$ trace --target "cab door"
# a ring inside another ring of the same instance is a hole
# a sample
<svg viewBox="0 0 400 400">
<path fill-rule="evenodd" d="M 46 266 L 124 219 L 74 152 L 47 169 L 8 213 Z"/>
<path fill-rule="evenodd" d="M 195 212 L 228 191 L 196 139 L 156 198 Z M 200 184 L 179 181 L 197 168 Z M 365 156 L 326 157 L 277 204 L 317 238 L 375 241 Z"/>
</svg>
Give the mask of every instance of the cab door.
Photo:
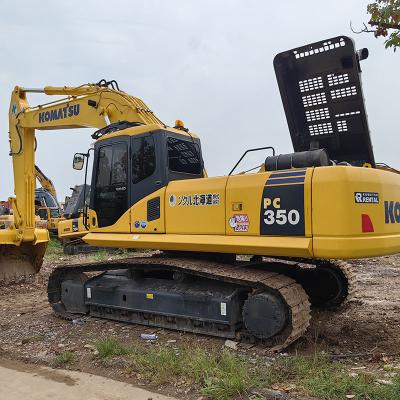
<svg viewBox="0 0 400 400">
<path fill-rule="evenodd" d="M 131 194 L 130 201 L 132 205 L 131 210 L 131 231 L 145 233 L 165 233 L 164 207 L 165 186 L 167 182 L 165 168 L 165 164 L 162 135 L 160 131 L 149 132 L 131 137 L 131 153 L 130 157 L 131 163 L 131 175 L 130 179 L 131 185 Z"/>
<path fill-rule="evenodd" d="M 129 137 L 119 137 L 98 142 L 95 147 L 94 172 L 92 179 L 92 186 L 94 189 L 91 195 L 91 208 L 96 214 L 91 213 L 90 223 L 94 231 L 130 232 L 129 193 L 129 170 L 128 165 L 129 143 Z"/>
</svg>

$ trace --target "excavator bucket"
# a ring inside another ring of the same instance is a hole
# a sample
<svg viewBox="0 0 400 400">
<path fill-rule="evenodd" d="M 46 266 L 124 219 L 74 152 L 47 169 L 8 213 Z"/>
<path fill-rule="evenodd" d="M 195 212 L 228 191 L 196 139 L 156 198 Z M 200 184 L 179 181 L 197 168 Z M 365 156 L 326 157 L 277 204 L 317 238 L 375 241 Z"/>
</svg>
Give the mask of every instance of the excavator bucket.
<svg viewBox="0 0 400 400">
<path fill-rule="evenodd" d="M 46 245 L 33 245 L 30 243 L 25 243 L 19 246 L 9 245 L 0 245 L 0 280 L 7 281 L 29 276 L 37 273 L 40 269 L 42 263 Z"/>
<path fill-rule="evenodd" d="M 36 274 L 41 268 L 48 241 L 48 235 L 47 230 L 40 229 L 41 233 L 39 238 L 32 242 L 23 242 L 18 245 L 14 244 L 10 244 L 9 236 L 10 236 L 8 228 L 0 231 L 0 282 L 6 282 L 13 281 Z"/>
</svg>

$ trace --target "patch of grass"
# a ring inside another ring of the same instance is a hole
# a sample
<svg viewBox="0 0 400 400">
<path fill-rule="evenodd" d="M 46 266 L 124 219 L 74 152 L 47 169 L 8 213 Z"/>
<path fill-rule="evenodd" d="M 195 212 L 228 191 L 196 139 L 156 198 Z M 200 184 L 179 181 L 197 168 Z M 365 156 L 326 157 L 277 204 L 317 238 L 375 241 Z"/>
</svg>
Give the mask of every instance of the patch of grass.
<svg viewBox="0 0 400 400">
<path fill-rule="evenodd" d="M 160 384 L 168 382 L 177 377 L 183 372 L 182 367 L 181 356 L 178 351 L 168 347 L 163 348 L 155 347 L 146 348 L 139 346 L 133 346 L 130 353 L 131 359 L 131 369 L 138 372 L 146 378 L 157 384 Z"/>
<path fill-rule="evenodd" d="M 111 248 L 107 249 L 102 249 L 95 252 L 89 254 L 89 258 L 90 258 L 94 261 L 105 261 L 111 258 L 114 260 L 117 259 L 125 258 L 129 256 L 129 252 L 125 249 L 120 249 Z"/>
<path fill-rule="evenodd" d="M 263 370 L 266 377 L 268 376 L 268 371 L 264 370 L 264 366 L 259 365 L 257 370 L 245 359 L 229 351 L 226 350 L 222 352 L 221 357 L 213 360 L 214 366 L 203 371 L 208 372 L 202 378 L 203 382 L 203 394 L 212 399 L 228 400 L 247 393 L 253 389 L 260 387 L 262 383 L 267 385 L 267 381 L 262 382 L 260 374 Z"/>
<path fill-rule="evenodd" d="M 64 365 L 73 361 L 74 357 L 74 353 L 70 351 L 65 351 L 63 352 L 58 354 L 54 359 L 54 365 L 59 366 Z"/>
<path fill-rule="evenodd" d="M 131 349 L 131 369 L 139 373 L 148 381 L 159 384 L 182 380 L 190 384 L 194 383 L 200 386 L 204 395 L 209 399 L 228 400 L 247 393 L 252 389 L 261 385 L 260 375 L 249 362 L 235 353 L 225 350 L 221 352 L 209 352 L 201 348 L 185 348 L 177 350 L 169 347 L 158 347 L 144 348 L 139 345 Z"/>
<path fill-rule="evenodd" d="M 90 254 L 90 258 L 94 261 L 104 261 L 111 257 L 109 256 L 112 254 L 106 250 L 100 250 Z"/>
<path fill-rule="evenodd" d="M 96 349 L 98 352 L 98 356 L 103 359 L 109 358 L 110 357 L 124 355 L 129 354 L 129 350 L 128 348 L 124 346 L 115 339 L 111 338 L 107 338 L 99 341 L 95 344 Z"/>
<path fill-rule="evenodd" d="M 355 395 L 354 400 L 400 400 L 400 376 L 392 378 L 393 385 L 379 385 L 376 381 L 376 376 L 366 373 L 361 373 L 357 376 L 349 376 L 348 365 L 338 362 L 333 362 L 326 356 L 322 354 L 317 354 L 313 357 L 294 356 L 277 358 L 270 366 L 266 365 L 262 357 L 250 361 L 247 357 L 226 349 L 222 350 L 208 350 L 200 347 L 184 346 L 178 349 L 170 346 L 157 344 L 150 346 L 142 345 L 138 343 L 127 346 L 120 343 L 114 339 L 106 339 L 96 343 L 99 357 L 105 360 L 114 356 L 126 355 L 129 366 L 127 372 L 139 374 L 146 382 L 157 385 L 174 383 L 178 385 L 197 386 L 206 398 L 212 400 L 226 400 L 240 398 L 246 398 L 255 391 L 262 393 L 262 388 L 293 386 L 298 393 L 322 400 L 340 400 L 345 399 L 347 395 Z"/>
<path fill-rule="evenodd" d="M 400 398 L 400 377 L 393 378 L 393 385 L 377 385 L 376 379 L 373 375 L 364 373 L 354 377 L 350 376 L 345 365 L 337 362 L 333 362 L 326 356 L 320 354 L 313 357 L 304 357 L 298 356 L 281 358 L 276 361 L 272 368 L 273 379 L 277 382 L 285 383 L 289 382 L 293 383 L 304 393 L 322 400 L 337 400 L 346 398 L 346 395 L 355 395 L 354 400 L 395 400 Z"/>
<path fill-rule="evenodd" d="M 51 238 L 48 244 L 46 251 L 45 257 L 50 260 L 54 260 L 59 258 L 59 257 L 63 256 L 63 248 L 61 243 L 58 239 L 52 238 Z"/>
<path fill-rule="evenodd" d="M 260 365 L 257 369 L 249 361 L 237 354 L 228 350 L 212 352 L 199 347 L 185 347 L 178 349 L 168 346 L 146 346 L 138 344 L 134 344 L 128 347 L 111 338 L 98 341 L 95 346 L 101 359 L 105 360 L 115 356 L 128 355 L 129 362 L 128 373 L 139 373 L 147 382 L 158 385 L 169 383 L 179 383 L 183 381 L 185 385 L 198 385 L 204 395 L 213 400 L 228 400 L 251 392 L 252 389 L 259 387 L 261 383 L 268 384 L 266 380 L 267 372 L 266 367 Z M 264 370 L 264 375 L 259 373 Z"/>
</svg>

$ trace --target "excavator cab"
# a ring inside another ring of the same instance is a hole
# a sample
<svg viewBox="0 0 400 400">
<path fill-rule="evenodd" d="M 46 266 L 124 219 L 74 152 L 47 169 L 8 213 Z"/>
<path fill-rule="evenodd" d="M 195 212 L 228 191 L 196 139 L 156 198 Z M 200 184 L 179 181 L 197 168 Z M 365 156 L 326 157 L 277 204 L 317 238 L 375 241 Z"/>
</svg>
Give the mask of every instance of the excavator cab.
<svg viewBox="0 0 400 400">
<path fill-rule="evenodd" d="M 43 188 L 37 188 L 35 191 L 35 200 L 39 205 L 40 203 L 40 207 L 49 209 L 49 217 L 53 218 L 57 218 L 61 216 L 61 209 L 57 201 L 50 192 Z"/>
<path fill-rule="evenodd" d="M 200 140 L 182 129 L 182 133 L 165 129 L 158 129 L 147 131 L 145 127 L 121 122 L 97 131 L 92 136 L 99 139 L 94 146 L 94 157 L 90 201 L 90 231 L 100 232 L 118 222 L 120 232 L 131 232 L 130 226 L 140 225 L 143 230 L 148 223 L 159 218 L 162 198 L 165 194 L 165 188 L 170 181 L 203 178 L 205 174 L 201 151 Z M 162 191 L 147 203 L 146 217 L 131 224 L 130 208 L 141 200 L 158 191 Z M 85 153 L 78 153 L 74 155 L 73 165 L 75 169 L 82 169 L 85 157 L 80 156 Z M 157 233 L 165 232 L 165 228 L 155 229 Z"/>
</svg>

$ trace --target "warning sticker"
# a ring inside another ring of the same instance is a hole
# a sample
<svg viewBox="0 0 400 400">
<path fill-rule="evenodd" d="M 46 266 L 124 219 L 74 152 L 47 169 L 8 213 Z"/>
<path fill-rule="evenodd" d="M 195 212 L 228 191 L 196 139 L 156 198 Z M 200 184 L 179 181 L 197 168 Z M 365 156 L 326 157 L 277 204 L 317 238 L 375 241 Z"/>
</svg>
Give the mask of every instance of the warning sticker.
<svg viewBox="0 0 400 400">
<path fill-rule="evenodd" d="M 220 304 L 221 308 L 221 316 L 226 316 L 227 314 L 227 306 L 225 302 L 221 302 Z"/>
<path fill-rule="evenodd" d="M 78 232 L 79 230 L 79 223 L 78 219 L 74 219 L 72 222 L 72 232 Z"/>
</svg>

